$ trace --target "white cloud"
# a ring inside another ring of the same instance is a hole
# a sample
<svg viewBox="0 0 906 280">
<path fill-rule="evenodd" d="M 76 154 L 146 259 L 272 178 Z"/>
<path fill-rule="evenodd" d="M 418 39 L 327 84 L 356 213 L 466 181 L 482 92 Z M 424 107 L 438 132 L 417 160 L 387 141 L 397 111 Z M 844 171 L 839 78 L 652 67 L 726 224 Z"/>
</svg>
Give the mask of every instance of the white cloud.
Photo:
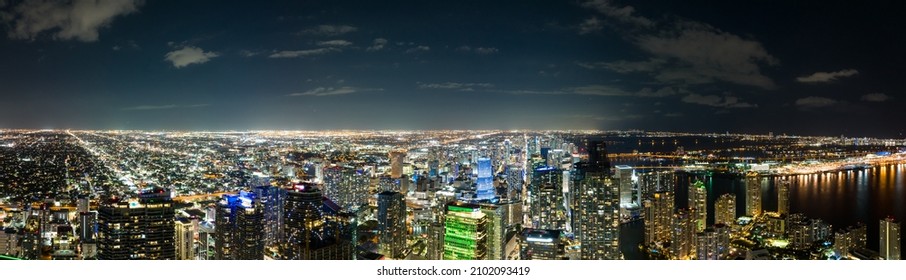
<svg viewBox="0 0 906 280">
<path fill-rule="evenodd" d="M 817 72 L 811 75 L 797 78 L 797 82 L 809 83 L 813 83 L 830 82 L 835 80 L 841 77 L 848 77 L 853 76 L 859 73 L 856 69 L 846 69 L 841 71 L 833 72 Z"/>
<path fill-rule="evenodd" d="M 473 52 L 477 54 L 487 55 L 489 54 L 493 54 L 499 52 L 499 49 L 491 47 L 474 47 L 474 48 L 467 45 L 463 45 L 455 49 L 458 51 L 467 52 Z"/>
<path fill-rule="evenodd" d="M 376 51 L 381 50 L 388 44 L 388 40 L 384 38 L 375 38 L 372 45 L 365 50 L 370 51 Z"/>
<path fill-rule="evenodd" d="M 183 108 L 195 108 L 206 107 L 210 104 L 203 104 L 183 105 L 169 104 L 167 105 L 143 105 L 131 107 L 122 108 L 121 110 L 128 111 L 139 111 L 160 110 L 165 110 Z"/>
<path fill-rule="evenodd" d="M 708 95 L 690 94 L 682 98 L 682 101 L 687 103 L 703 105 L 715 107 L 726 108 L 746 108 L 757 107 L 757 105 L 744 102 L 740 102 L 737 97 L 727 95 L 722 97 L 717 95 Z"/>
<path fill-rule="evenodd" d="M 870 94 L 862 95 L 861 100 L 865 101 L 874 102 L 882 102 L 891 99 L 891 97 L 883 93 L 874 93 Z"/>
<path fill-rule="evenodd" d="M 268 57 L 273 58 L 292 58 L 310 56 L 320 55 L 329 53 L 334 52 L 340 52 L 341 50 L 337 48 L 330 47 L 328 48 L 321 48 L 305 50 L 285 51 L 281 51 L 273 53 Z"/>
<path fill-rule="evenodd" d="M 776 65 L 780 62 L 767 52 L 760 42 L 723 31 L 707 24 L 684 20 L 673 20 L 657 22 L 636 14 L 632 6 L 619 7 L 608 0 L 593 0 L 582 3 L 583 7 L 595 9 L 609 19 L 613 19 L 620 24 L 617 30 L 625 34 L 629 40 L 643 50 L 653 55 L 655 60 L 666 62 L 663 66 L 653 69 L 644 65 L 629 65 L 621 68 L 618 61 L 610 65 L 600 64 L 585 64 L 585 68 L 600 67 L 610 69 L 620 69 L 621 73 L 648 71 L 652 71 L 655 79 L 662 82 L 694 84 L 709 83 L 719 81 L 771 89 L 775 87 L 774 81 L 761 73 L 760 64 Z M 656 25 L 671 26 L 669 29 L 657 31 L 651 28 Z M 635 69 L 631 66 L 644 66 Z"/>
<path fill-rule="evenodd" d="M 811 96 L 809 97 L 801 98 L 795 101 L 795 105 L 806 108 L 813 108 L 830 106 L 839 103 L 838 101 L 829 98 L 821 97 Z"/>
<path fill-rule="evenodd" d="M 201 48 L 190 46 L 185 46 L 180 49 L 169 52 L 165 56 L 165 60 L 171 62 L 175 68 L 181 68 L 193 64 L 201 64 L 207 62 L 211 59 L 219 56 L 219 54 L 212 52 L 204 52 Z"/>
<path fill-rule="evenodd" d="M 605 69 L 620 73 L 645 72 L 651 72 L 659 69 L 668 62 L 664 59 L 653 58 L 646 61 L 628 61 L 622 60 L 611 62 L 577 62 L 577 65 L 589 69 Z"/>
<path fill-rule="evenodd" d="M 356 27 L 348 25 L 319 25 L 319 26 L 312 28 L 307 29 L 300 32 L 301 35 L 309 35 L 332 36 L 337 36 L 352 32 L 359 30 Z"/>
<path fill-rule="evenodd" d="M 579 25 L 579 34 L 586 34 L 595 32 L 601 30 L 603 27 L 603 22 L 601 21 L 596 17 L 591 17 L 593 18 L 586 19 L 583 23 Z"/>
<path fill-rule="evenodd" d="M 344 47 L 352 45 L 353 44 L 349 41 L 345 40 L 331 40 L 327 41 L 322 41 L 317 43 L 318 46 L 329 47 Z"/>
<path fill-rule="evenodd" d="M 656 79 L 665 82 L 709 83 L 717 80 L 721 81 L 770 89 L 774 87 L 773 80 L 761 74 L 759 64 L 777 65 L 779 61 L 768 53 L 760 42 L 742 38 L 736 35 L 725 32 L 706 24 L 686 21 L 678 23 L 674 30 L 653 34 L 639 35 L 636 40 L 636 44 L 642 49 L 660 58 L 673 59 L 675 63 L 657 75 Z"/>
<path fill-rule="evenodd" d="M 246 57 L 251 57 L 256 56 L 260 54 L 260 52 L 258 52 L 247 50 L 240 50 L 239 53 L 241 56 Z"/>
<path fill-rule="evenodd" d="M 478 54 L 490 54 L 497 53 L 499 50 L 496 48 L 492 48 L 479 47 L 474 49 L 474 51 Z"/>
<path fill-rule="evenodd" d="M 422 52 L 426 52 L 430 50 L 430 47 L 421 45 L 418 46 L 407 50 L 406 49 L 406 53 Z"/>
<path fill-rule="evenodd" d="M 99 34 L 99 29 L 109 26 L 116 17 L 130 14 L 138 11 L 139 7 L 143 4 L 143 0 L 78 0 L 66 1 L 44 0 L 26 0 L 11 8 L 8 12 L 0 12 L 0 20 L 10 27 L 8 31 L 8 37 L 14 39 L 33 40 L 43 33 L 49 33 L 54 40 L 78 40 L 84 42 L 93 42 L 98 40 Z"/>
<path fill-rule="evenodd" d="M 654 22 L 647 18 L 640 16 L 634 14 L 635 10 L 632 6 L 618 7 L 614 5 L 608 0 L 590 0 L 592 1 L 587 1 L 581 4 L 583 7 L 592 8 L 609 18 L 622 22 L 642 27 L 650 27 L 654 25 Z"/>
<path fill-rule="evenodd" d="M 474 91 L 474 88 L 486 88 L 493 87 L 493 84 L 487 83 L 465 83 L 449 82 L 444 83 L 439 83 L 423 84 L 419 83 L 418 86 L 421 89 L 448 89 L 466 91 Z"/>
<path fill-rule="evenodd" d="M 349 94 L 358 92 L 373 91 L 381 91 L 384 89 L 376 89 L 358 88 L 345 86 L 343 87 L 320 87 L 303 92 L 291 93 L 286 96 L 332 96 Z"/>
</svg>

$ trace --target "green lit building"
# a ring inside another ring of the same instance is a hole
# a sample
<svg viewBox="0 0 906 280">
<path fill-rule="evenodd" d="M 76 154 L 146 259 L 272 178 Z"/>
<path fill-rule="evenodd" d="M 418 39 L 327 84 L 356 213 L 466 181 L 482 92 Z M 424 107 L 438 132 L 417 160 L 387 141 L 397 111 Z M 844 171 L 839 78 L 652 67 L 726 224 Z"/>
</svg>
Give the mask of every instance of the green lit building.
<svg viewBox="0 0 906 280">
<path fill-rule="evenodd" d="M 452 202 L 446 205 L 446 211 L 443 260 L 484 260 L 488 254 L 487 235 L 489 224 L 486 214 L 482 212 L 479 205 L 456 202 Z"/>
</svg>

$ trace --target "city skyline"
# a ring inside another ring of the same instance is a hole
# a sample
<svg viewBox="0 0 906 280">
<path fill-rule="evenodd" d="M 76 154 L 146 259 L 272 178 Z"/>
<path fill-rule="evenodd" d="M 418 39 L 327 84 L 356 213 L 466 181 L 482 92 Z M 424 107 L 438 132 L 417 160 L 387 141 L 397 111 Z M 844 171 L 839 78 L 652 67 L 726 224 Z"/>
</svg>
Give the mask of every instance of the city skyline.
<svg viewBox="0 0 906 280">
<path fill-rule="evenodd" d="M 516 6 L 485 2 L 429 3 L 403 1 L 390 5 L 358 1 L 340 3 L 284 2 L 221 4 L 212 2 L 142 1 L 0 1 L 0 59 L 6 62 L 0 71 L 0 128 L 188 130 L 333 129 L 589 129 L 602 130 L 629 129 L 767 134 L 840 135 L 903 138 L 903 129 L 890 127 L 878 120 L 903 118 L 903 86 L 898 79 L 904 64 L 904 38 L 896 34 L 906 23 L 895 14 L 905 4 L 894 2 L 853 5 L 842 3 L 686 3 L 611 1 L 537 2 Z"/>
</svg>

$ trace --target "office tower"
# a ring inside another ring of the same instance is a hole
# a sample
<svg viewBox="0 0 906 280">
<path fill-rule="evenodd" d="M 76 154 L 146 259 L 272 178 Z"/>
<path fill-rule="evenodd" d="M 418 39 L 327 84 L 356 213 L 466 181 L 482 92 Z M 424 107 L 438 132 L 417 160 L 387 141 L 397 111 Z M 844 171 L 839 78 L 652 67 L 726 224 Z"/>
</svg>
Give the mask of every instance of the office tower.
<svg viewBox="0 0 906 280">
<path fill-rule="evenodd" d="M 867 245 L 867 230 L 865 224 L 858 224 L 858 225 L 839 230 L 835 234 L 835 239 L 834 249 L 841 258 L 851 257 L 854 250 L 865 248 Z"/>
<path fill-rule="evenodd" d="M 675 213 L 672 232 L 671 247 L 672 259 L 685 260 L 695 259 L 697 251 L 696 244 L 696 234 L 697 230 L 696 225 L 695 210 L 680 209 Z"/>
<path fill-rule="evenodd" d="M 589 147 L 589 162 L 585 164 L 579 164 L 576 169 L 580 179 L 576 187 L 577 206 L 575 219 L 577 223 L 576 231 L 578 239 L 582 244 L 580 253 L 583 260 L 611 260 L 622 259 L 622 254 L 620 250 L 620 221 L 619 217 L 620 211 L 620 194 L 619 185 L 610 179 L 609 172 L 606 168 L 607 164 L 601 161 L 600 158 L 606 158 L 606 150 L 603 142 L 591 141 Z"/>
<path fill-rule="evenodd" d="M 697 181 L 689 186 L 689 203 L 688 205 L 694 216 L 696 232 L 701 232 L 707 227 L 707 218 L 708 214 L 707 209 L 707 189 L 704 183 L 700 181 Z"/>
<path fill-rule="evenodd" d="M 646 217 L 644 221 L 645 225 L 645 244 L 651 244 L 669 241 L 672 239 L 672 235 L 674 219 L 674 201 L 675 199 L 674 192 L 660 192 L 654 193 L 651 199 L 646 205 Z"/>
<path fill-rule="evenodd" d="M 565 252 L 565 245 L 561 238 L 561 231 L 557 230 L 548 230 L 525 228 L 521 235 L 521 243 L 520 260 L 562 260 L 567 259 Z"/>
<path fill-rule="evenodd" d="M 324 196 L 333 201 L 345 209 L 353 209 L 367 204 L 368 195 L 368 190 L 370 182 L 370 178 L 363 169 L 352 166 L 342 166 L 336 165 L 324 169 Z M 404 190 L 401 182 L 399 191 L 404 193 L 408 190 Z"/>
<path fill-rule="evenodd" d="M 263 218 L 265 247 L 269 248 L 277 247 L 283 238 L 283 206 L 286 195 L 286 190 L 282 188 L 274 186 L 267 185 L 265 186 L 257 186 L 252 189 L 262 207 L 264 215 Z"/>
<path fill-rule="evenodd" d="M 486 259 L 487 251 L 487 240 L 488 220 L 485 214 L 481 212 L 480 207 L 474 204 L 468 204 L 457 202 L 452 202 L 446 205 L 443 260 L 481 260 Z"/>
<path fill-rule="evenodd" d="M 476 200 L 488 200 L 492 199 L 496 196 L 496 192 L 493 185 L 493 179 L 494 175 L 493 173 L 491 159 L 482 157 L 484 158 L 478 158 L 477 163 L 477 167 L 476 196 Z"/>
<path fill-rule="evenodd" d="M 98 258 L 104 260 L 124 260 L 128 259 L 151 260 L 172 260 L 176 258 L 175 249 L 175 229 L 174 224 L 175 214 L 170 192 L 159 187 L 142 191 L 138 199 L 112 199 L 102 203 L 98 211 Z"/>
<path fill-rule="evenodd" d="M 532 176 L 532 183 L 529 188 L 531 203 L 531 214 L 532 226 L 535 228 L 566 229 L 566 215 L 563 203 L 563 171 L 553 167 L 538 167 Z"/>
<path fill-rule="evenodd" d="M 729 227 L 723 224 L 718 224 L 716 225 L 696 234 L 696 259 L 701 260 L 718 260 L 723 259 L 729 254 Z"/>
<path fill-rule="evenodd" d="M 406 248 L 407 243 L 406 210 L 405 198 L 401 193 L 397 192 L 384 191 L 378 194 L 378 210 L 377 215 L 380 238 L 380 252 L 389 258 L 400 259 L 404 258 L 403 252 Z"/>
<path fill-rule="evenodd" d="M 225 194 L 218 203 L 215 224 L 216 232 L 215 255 L 218 260 L 259 260 L 264 258 L 265 231 L 264 220 L 264 207 L 256 195 L 242 190 L 239 194 Z"/>
<path fill-rule="evenodd" d="M 97 212 L 79 212 L 79 219 L 78 236 L 81 243 L 96 243 L 96 234 Z"/>
<path fill-rule="evenodd" d="M 751 174 L 746 177 L 746 215 L 752 217 L 759 216 L 762 212 L 762 205 L 761 178 L 756 175 L 751 175 Z"/>
<path fill-rule="evenodd" d="M 215 241 L 216 231 L 215 226 L 212 222 L 206 221 L 200 221 L 198 229 L 198 238 L 199 244 L 198 249 L 196 255 L 197 259 L 202 260 L 213 260 L 217 258 L 215 258 L 216 246 L 216 239 Z"/>
<path fill-rule="evenodd" d="M 403 173 L 403 164 L 407 153 L 403 150 L 394 150 L 389 153 L 389 156 L 391 164 L 391 178 L 396 179 L 401 178 Z"/>
<path fill-rule="evenodd" d="M 335 223 L 330 222 L 328 214 L 323 209 L 325 203 L 321 191 L 317 185 L 309 183 L 304 183 L 288 188 L 284 208 L 284 240 L 280 245 L 280 258 L 288 260 L 348 260 L 353 259 L 353 247 L 349 239 L 343 239 L 340 226 Z"/>
<path fill-rule="evenodd" d="M 426 259 L 431 260 L 443 260 L 444 252 L 444 234 L 445 228 L 444 223 L 440 222 L 434 222 L 429 225 L 428 230 L 427 242 Z"/>
<path fill-rule="evenodd" d="M 512 200 L 523 200 L 522 195 L 524 186 L 525 178 L 525 170 L 517 165 L 508 165 L 505 172 L 506 173 L 507 193 L 507 199 Z"/>
<path fill-rule="evenodd" d="M 615 166 L 616 170 L 614 178 L 618 182 L 619 186 L 620 194 L 620 204 L 622 208 L 630 208 L 634 201 L 633 198 L 633 184 L 632 177 L 633 171 L 632 167 L 624 165 Z"/>
<path fill-rule="evenodd" d="M 780 214 L 790 214 L 789 195 L 790 185 L 790 181 L 785 179 L 780 181 L 779 185 L 777 186 L 778 202 L 778 207 L 777 212 Z"/>
<path fill-rule="evenodd" d="M 880 220 L 880 256 L 886 260 L 900 260 L 900 246 L 901 242 L 900 237 L 900 223 L 890 217 L 885 219 Z"/>
<path fill-rule="evenodd" d="M 487 218 L 487 229 L 486 234 L 487 254 L 485 259 L 490 260 L 500 260 L 504 259 L 504 249 L 505 244 L 507 209 L 506 205 L 485 203 L 479 203 L 481 212 L 485 214 Z"/>
<path fill-rule="evenodd" d="M 180 218 L 175 221 L 175 238 L 176 236 L 175 245 L 176 260 L 194 260 L 195 258 L 194 238 L 195 234 L 192 221 L 186 218 Z"/>
<path fill-rule="evenodd" d="M 652 171 L 638 174 L 638 181 L 639 189 L 643 197 L 650 197 L 655 192 L 670 191 L 674 191 L 676 180 L 676 173 L 672 170 L 668 170 L 666 171 Z"/>
<path fill-rule="evenodd" d="M 715 224 L 723 224 L 729 226 L 734 225 L 736 221 L 736 195 L 728 193 L 720 196 L 718 198 L 715 202 Z"/>
</svg>

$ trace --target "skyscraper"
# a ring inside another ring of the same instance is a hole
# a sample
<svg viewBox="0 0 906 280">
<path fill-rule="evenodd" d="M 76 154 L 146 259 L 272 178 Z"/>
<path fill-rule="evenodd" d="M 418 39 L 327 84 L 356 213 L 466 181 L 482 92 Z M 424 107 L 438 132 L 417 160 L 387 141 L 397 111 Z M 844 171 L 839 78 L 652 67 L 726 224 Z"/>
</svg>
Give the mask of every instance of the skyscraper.
<svg viewBox="0 0 906 280">
<path fill-rule="evenodd" d="M 504 259 L 504 251 L 506 232 L 506 225 L 508 205 L 501 204 L 479 203 L 481 212 L 485 214 L 487 219 L 487 229 L 486 233 L 487 247 L 487 254 L 485 259 L 490 260 L 500 260 Z"/>
<path fill-rule="evenodd" d="M 901 260 L 900 251 L 901 240 L 900 233 L 900 223 L 890 217 L 885 219 L 880 220 L 880 253 L 881 257 L 887 260 Z"/>
<path fill-rule="evenodd" d="M 370 185 L 370 179 L 363 169 L 354 166 L 342 165 L 334 165 L 324 169 L 324 179 L 323 183 L 324 191 L 324 195 L 345 209 L 351 209 L 360 207 L 367 204 L 369 183 Z M 408 191 L 401 188 L 401 192 Z"/>
<path fill-rule="evenodd" d="M 477 161 L 477 167 L 476 196 L 476 200 L 488 200 L 492 199 L 496 196 L 496 192 L 493 185 L 493 173 L 491 159 L 487 158 L 479 158 Z"/>
<path fill-rule="evenodd" d="M 325 204 L 321 191 L 317 185 L 309 183 L 304 183 L 288 188 L 284 208 L 284 240 L 280 245 L 280 258 L 288 260 L 353 260 L 353 246 L 350 240 L 342 238 L 342 228 L 337 224 L 330 221 L 322 208 Z"/>
<path fill-rule="evenodd" d="M 175 252 L 177 260 L 194 260 L 195 256 L 194 239 L 195 233 L 192 222 L 188 219 L 184 218 L 180 218 L 175 221 L 175 238 L 176 236 L 175 244 L 176 248 Z"/>
<path fill-rule="evenodd" d="M 548 230 L 525 228 L 521 234 L 521 245 L 520 258 L 523 260 L 560 260 L 567 259 L 565 252 L 565 248 L 564 243 L 561 238 L 561 231 L 557 230 Z"/>
<path fill-rule="evenodd" d="M 545 166 L 535 169 L 530 187 L 531 213 L 532 226 L 535 228 L 558 229 L 565 229 L 566 225 L 566 215 L 564 206 L 563 185 L 563 172 L 557 168 Z"/>
<path fill-rule="evenodd" d="M 696 232 L 704 231 L 707 225 L 707 219 L 708 215 L 707 208 L 707 189 L 704 183 L 700 181 L 695 181 L 689 188 L 689 206 L 690 210 L 693 210 L 694 222 L 695 222 Z"/>
<path fill-rule="evenodd" d="M 746 215 L 752 217 L 759 216 L 762 212 L 762 208 L 761 177 L 751 174 L 746 177 Z"/>
<path fill-rule="evenodd" d="M 174 224 L 175 216 L 173 205 L 169 191 L 161 188 L 151 188 L 141 192 L 138 199 L 112 199 L 102 203 L 98 211 L 98 258 L 104 260 L 125 260 L 129 259 L 144 260 L 171 260 L 176 259 L 175 248 L 175 228 Z"/>
<path fill-rule="evenodd" d="M 443 260 L 482 260 L 486 258 L 487 252 L 487 232 L 488 224 L 486 215 L 482 213 L 478 205 L 452 202 L 446 205 L 444 244 Z"/>
<path fill-rule="evenodd" d="M 266 248 L 276 248 L 283 238 L 283 224 L 284 220 L 283 213 L 284 208 L 283 206 L 286 195 L 286 190 L 282 188 L 274 186 L 256 186 L 253 190 L 259 202 L 263 206 L 263 212 L 264 238 Z"/>
<path fill-rule="evenodd" d="M 720 196 L 715 202 L 715 224 L 723 224 L 729 226 L 735 224 L 736 218 L 736 195 L 728 193 Z"/>
<path fill-rule="evenodd" d="M 391 178 L 396 179 L 401 178 L 403 173 L 403 165 L 406 155 L 406 151 L 402 150 L 394 150 L 389 153 L 389 156 L 391 164 Z"/>
<path fill-rule="evenodd" d="M 790 181 L 785 179 L 780 181 L 780 183 L 777 187 L 778 203 L 778 207 L 777 212 L 780 214 L 784 214 L 789 215 L 790 213 L 789 197 Z"/>
<path fill-rule="evenodd" d="M 644 221 L 645 225 L 645 240 L 646 244 L 651 244 L 661 242 L 670 241 L 672 237 L 674 218 L 674 209 L 675 197 L 673 192 L 658 192 L 653 194 L 652 199 L 646 204 L 646 217 Z"/>
<path fill-rule="evenodd" d="M 589 162 L 585 165 L 579 165 L 576 169 L 581 175 L 575 191 L 577 195 L 577 206 L 576 212 L 577 228 L 573 230 L 578 232 L 577 238 L 583 243 L 580 249 L 581 258 L 585 260 L 609 260 L 622 259 L 619 236 L 620 232 L 620 194 L 619 185 L 612 180 L 609 175 L 609 170 L 605 169 L 609 164 L 602 162 L 601 158 L 606 158 L 606 149 L 603 142 L 593 141 L 589 143 Z"/>
<path fill-rule="evenodd" d="M 403 253 L 406 248 L 407 233 L 406 224 L 406 210 L 405 197 L 399 192 L 384 191 L 378 194 L 378 212 L 377 214 L 381 253 L 388 257 L 396 259 L 401 259 L 405 257 Z"/>
<path fill-rule="evenodd" d="M 861 249 L 867 247 L 867 227 L 863 224 L 858 224 L 858 225 L 839 230 L 835 233 L 834 244 L 834 248 L 835 250 L 841 258 L 846 258 L 852 256 L 852 250 Z"/>
<path fill-rule="evenodd" d="M 242 191 L 238 194 L 231 194 L 223 195 L 217 206 L 217 212 L 215 220 L 215 257 L 220 260 L 258 260 L 263 259 L 265 242 L 264 207 L 254 193 Z"/>
<path fill-rule="evenodd" d="M 695 259 L 697 251 L 696 244 L 696 227 L 695 210 L 679 209 L 674 216 L 672 232 L 672 242 L 670 247 L 672 252 L 672 259 L 685 260 Z"/>
<path fill-rule="evenodd" d="M 615 167 L 616 169 L 615 178 L 619 184 L 620 196 L 620 201 L 621 207 L 626 208 L 632 207 L 633 199 L 633 186 L 632 177 L 633 171 L 632 167 L 624 165 L 619 165 Z"/>
</svg>

